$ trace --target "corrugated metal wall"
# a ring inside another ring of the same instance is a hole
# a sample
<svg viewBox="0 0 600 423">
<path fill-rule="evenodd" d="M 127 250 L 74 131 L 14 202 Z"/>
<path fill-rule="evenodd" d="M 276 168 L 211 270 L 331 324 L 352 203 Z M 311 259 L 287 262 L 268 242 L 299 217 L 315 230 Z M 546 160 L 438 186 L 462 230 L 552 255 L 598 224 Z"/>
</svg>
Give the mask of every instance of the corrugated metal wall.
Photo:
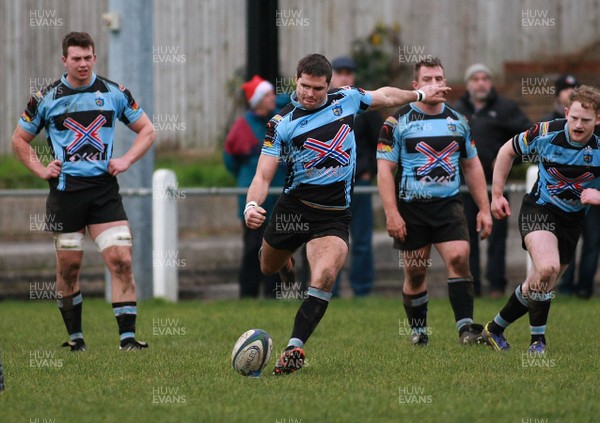
<svg viewBox="0 0 600 423">
<path fill-rule="evenodd" d="M 500 73 L 504 61 L 529 60 L 575 51 L 600 39 L 597 22 L 600 11 L 600 0 L 583 0 L 568 2 L 557 0 L 422 0 L 418 2 L 405 0 L 279 0 L 279 13 L 284 20 L 280 28 L 280 54 L 282 75 L 292 77 L 298 59 L 309 52 L 320 52 L 330 57 L 349 52 L 351 40 L 369 33 L 377 23 L 400 24 L 402 42 L 414 52 L 440 56 L 444 62 L 449 80 L 459 81 L 466 66 L 475 61 L 485 61 L 495 73 Z M 158 130 L 160 143 L 204 150 L 217 150 L 231 116 L 233 103 L 226 86 L 234 78 L 234 71 L 245 65 L 246 0 L 154 0 L 153 61 L 155 97 L 153 119 Z M 98 56 L 97 73 L 106 76 L 107 34 L 101 29 L 101 14 L 107 10 L 108 0 L 0 0 L 0 153 L 10 152 L 10 136 L 31 91 L 59 76 L 63 69 L 60 59 L 60 40 L 69 30 L 87 30 L 95 38 Z"/>
</svg>

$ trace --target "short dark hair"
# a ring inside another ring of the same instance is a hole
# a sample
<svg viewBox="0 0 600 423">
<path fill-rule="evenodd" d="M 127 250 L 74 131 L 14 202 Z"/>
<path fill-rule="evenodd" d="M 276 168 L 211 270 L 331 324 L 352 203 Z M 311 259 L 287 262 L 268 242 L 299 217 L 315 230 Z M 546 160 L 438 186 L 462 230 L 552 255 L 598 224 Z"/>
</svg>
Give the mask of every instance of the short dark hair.
<svg viewBox="0 0 600 423">
<path fill-rule="evenodd" d="M 440 59 L 437 57 L 429 57 L 416 63 L 414 69 L 414 80 L 416 81 L 418 80 L 419 72 L 421 67 L 426 67 L 431 68 L 440 67 L 443 71 L 444 69 Z"/>
<path fill-rule="evenodd" d="M 574 101 L 579 101 L 584 109 L 591 109 L 598 115 L 600 112 L 600 91 L 592 86 L 582 85 L 574 89 L 569 96 L 569 108 Z"/>
<path fill-rule="evenodd" d="M 332 68 L 331 64 L 326 57 L 320 54 L 309 54 L 303 58 L 298 62 L 296 78 L 300 78 L 303 73 L 310 75 L 319 77 L 325 75 L 327 84 L 329 84 L 331 80 L 332 74 Z"/>
<path fill-rule="evenodd" d="M 95 54 L 95 47 L 94 42 L 92 38 L 88 33 L 84 32 L 71 32 L 63 38 L 62 45 L 62 51 L 63 57 L 68 57 L 68 48 L 71 46 L 75 46 L 85 48 L 91 47 L 94 54 Z"/>
</svg>

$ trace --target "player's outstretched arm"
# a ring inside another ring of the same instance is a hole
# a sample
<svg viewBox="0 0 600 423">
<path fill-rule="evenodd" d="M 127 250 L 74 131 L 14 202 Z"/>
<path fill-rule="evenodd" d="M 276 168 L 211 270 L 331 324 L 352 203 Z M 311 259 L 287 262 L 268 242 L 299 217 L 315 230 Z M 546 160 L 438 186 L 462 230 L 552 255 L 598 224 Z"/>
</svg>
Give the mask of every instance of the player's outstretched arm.
<svg viewBox="0 0 600 423">
<path fill-rule="evenodd" d="M 46 180 L 58 177 L 61 171 L 61 167 L 62 163 L 58 160 L 52 160 L 46 167 L 42 164 L 36 152 L 31 146 L 30 144 L 34 138 L 34 136 L 17 125 L 11 139 L 12 148 L 20 161 L 35 175 L 42 179 Z"/>
<path fill-rule="evenodd" d="M 445 94 L 452 90 L 450 87 L 444 86 L 429 85 L 421 87 L 419 90 L 405 90 L 394 87 L 385 86 L 373 91 L 368 91 L 372 97 L 372 101 L 369 110 L 374 110 L 379 108 L 398 107 L 412 102 L 421 101 L 425 99 L 438 103 L 445 102 Z"/>
<path fill-rule="evenodd" d="M 108 170 L 111 175 L 115 176 L 128 170 L 130 166 L 144 156 L 151 147 L 154 141 L 156 134 L 154 127 L 148 116 L 144 113 L 141 117 L 131 124 L 128 127 L 137 134 L 131 147 L 122 157 L 110 159 Z"/>
<path fill-rule="evenodd" d="M 257 229 L 263 224 L 266 218 L 266 210 L 260 206 L 265 200 L 268 194 L 269 187 L 279 165 L 278 158 L 265 154 L 261 154 L 258 163 L 256 173 L 248 190 L 246 201 L 246 206 L 244 212 L 244 220 L 247 227 L 251 229 Z"/>
<path fill-rule="evenodd" d="M 476 229 L 479 234 L 481 239 L 487 238 L 491 232 L 492 226 L 492 220 L 490 212 L 490 206 L 488 198 L 486 181 L 482 166 L 479 157 L 476 156 L 470 159 L 461 159 L 461 166 L 467 186 L 479 210 L 476 219 Z"/>
<path fill-rule="evenodd" d="M 513 161 L 517 155 L 514 150 L 512 144 L 512 139 L 509 139 L 500 149 L 496 158 L 493 173 L 491 211 L 493 216 L 497 219 L 503 219 L 511 215 L 510 205 L 503 195 L 505 184 L 509 173 L 512 167 Z"/>
</svg>

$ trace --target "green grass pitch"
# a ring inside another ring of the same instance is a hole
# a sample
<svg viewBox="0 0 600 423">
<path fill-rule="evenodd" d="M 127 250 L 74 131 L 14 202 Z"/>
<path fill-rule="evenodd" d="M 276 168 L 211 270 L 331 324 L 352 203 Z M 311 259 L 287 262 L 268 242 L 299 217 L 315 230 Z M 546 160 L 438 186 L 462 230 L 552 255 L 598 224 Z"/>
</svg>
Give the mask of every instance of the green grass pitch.
<svg viewBox="0 0 600 423">
<path fill-rule="evenodd" d="M 265 372 L 258 380 L 237 375 L 230 365 L 231 348 L 239 336 L 249 328 L 263 328 L 273 337 L 275 349 L 267 370 L 271 369 L 289 336 L 298 301 L 259 300 L 166 303 L 158 301 L 141 302 L 138 307 L 138 337 L 151 345 L 146 351 L 126 353 L 118 351 L 116 323 L 110 305 L 99 299 L 84 299 L 84 332 L 89 351 L 75 355 L 58 347 L 67 335 L 55 303 L 48 301 L 5 301 L 0 304 L 0 347 L 6 390 L 0 393 L 0 422 L 270 422 L 274 423 L 341 422 L 600 422 L 600 381 L 599 349 L 600 299 L 587 301 L 559 297 L 552 303 L 548 328 L 549 350 L 545 357 L 530 357 L 525 354 L 529 339 L 527 317 L 523 318 L 506 331 L 513 350 L 499 354 L 484 346 L 464 347 L 458 345 L 451 309 L 446 299 L 431 300 L 429 308 L 430 345 L 425 349 L 410 346 L 404 311 L 400 299 L 375 297 L 366 299 L 335 299 L 306 347 L 307 365 L 299 372 L 279 378 Z M 476 321 L 484 322 L 492 318 L 505 301 L 482 299 L 475 302 Z"/>
</svg>

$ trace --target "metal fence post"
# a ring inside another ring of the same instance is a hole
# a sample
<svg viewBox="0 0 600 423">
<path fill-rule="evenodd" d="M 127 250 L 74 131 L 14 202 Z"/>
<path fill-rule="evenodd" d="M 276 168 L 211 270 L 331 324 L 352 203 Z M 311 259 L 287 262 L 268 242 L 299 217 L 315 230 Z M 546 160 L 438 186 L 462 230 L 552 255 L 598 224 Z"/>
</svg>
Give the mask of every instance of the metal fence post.
<svg viewBox="0 0 600 423">
<path fill-rule="evenodd" d="M 154 296 L 174 301 L 178 301 L 178 266 L 172 263 L 177 258 L 178 244 L 177 191 L 177 182 L 175 173 L 170 170 L 160 169 L 155 171 L 152 179 L 153 189 L 152 207 L 153 211 L 152 225 L 153 231 L 153 288 Z"/>
</svg>

